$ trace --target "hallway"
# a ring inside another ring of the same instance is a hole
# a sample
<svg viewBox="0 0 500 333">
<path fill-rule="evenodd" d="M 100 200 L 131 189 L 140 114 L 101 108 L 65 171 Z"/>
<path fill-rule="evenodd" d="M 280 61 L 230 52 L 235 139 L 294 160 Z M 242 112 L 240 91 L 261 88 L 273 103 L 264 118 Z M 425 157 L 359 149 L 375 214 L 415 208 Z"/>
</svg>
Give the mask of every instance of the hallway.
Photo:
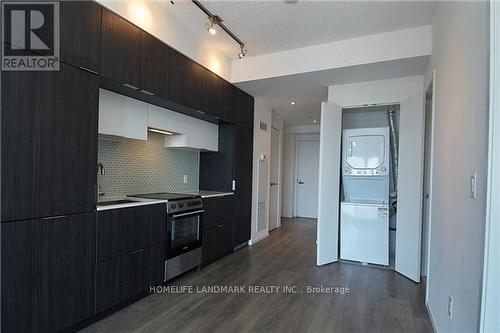
<svg viewBox="0 0 500 333">
<path fill-rule="evenodd" d="M 251 247 L 244 248 L 197 272 L 191 272 L 175 281 L 175 286 L 194 286 L 194 293 L 167 293 L 151 295 L 85 329 L 85 332 L 271 332 L 414 332 L 433 332 L 424 304 L 425 288 L 390 270 L 345 263 L 337 263 L 317 268 L 315 247 L 316 223 L 311 219 L 283 219 L 281 228 L 272 232 L 268 238 Z M 246 293 L 206 294 L 196 292 L 196 286 L 246 286 Z M 248 286 L 280 286 L 295 285 L 301 293 L 284 293 L 282 287 L 278 293 L 249 293 Z M 307 293 L 307 286 L 349 288 L 349 293 Z"/>
</svg>

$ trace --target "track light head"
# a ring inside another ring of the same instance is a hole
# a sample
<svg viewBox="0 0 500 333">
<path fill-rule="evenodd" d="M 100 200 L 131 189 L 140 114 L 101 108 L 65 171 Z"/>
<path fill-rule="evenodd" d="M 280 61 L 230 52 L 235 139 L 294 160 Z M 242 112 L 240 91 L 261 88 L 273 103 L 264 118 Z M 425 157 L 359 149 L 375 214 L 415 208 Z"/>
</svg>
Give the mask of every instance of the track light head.
<svg viewBox="0 0 500 333">
<path fill-rule="evenodd" d="M 245 44 L 241 44 L 240 47 L 240 52 L 238 54 L 238 58 L 241 59 L 247 54 L 247 50 L 245 46 Z"/>
<path fill-rule="evenodd" d="M 217 32 L 216 25 L 220 24 L 222 21 L 223 20 L 219 18 L 221 17 L 215 16 L 209 16 L 208 19 L 208 21 L 205 26 L 206 30 L 212 35 L 215 35 Z"/>
</svg>

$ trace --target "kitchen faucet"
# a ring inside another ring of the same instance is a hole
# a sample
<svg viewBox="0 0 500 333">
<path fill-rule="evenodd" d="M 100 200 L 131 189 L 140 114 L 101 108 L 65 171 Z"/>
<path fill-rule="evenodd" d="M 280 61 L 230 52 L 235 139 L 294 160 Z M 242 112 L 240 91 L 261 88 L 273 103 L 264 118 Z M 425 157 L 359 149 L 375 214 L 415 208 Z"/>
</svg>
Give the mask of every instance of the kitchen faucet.
<svg viewBox="0 0 500 333">
<path fill-rule="evenodd" d="M 97 165 L 97 173 L 101 175 L 105 175 L 105 170 L 104 166 L 100 161 Z M 105 195 L 105 194 L 102 189 L 101 185 L 98 184 L 98 196 L 100 197 Z"/>
</svg>

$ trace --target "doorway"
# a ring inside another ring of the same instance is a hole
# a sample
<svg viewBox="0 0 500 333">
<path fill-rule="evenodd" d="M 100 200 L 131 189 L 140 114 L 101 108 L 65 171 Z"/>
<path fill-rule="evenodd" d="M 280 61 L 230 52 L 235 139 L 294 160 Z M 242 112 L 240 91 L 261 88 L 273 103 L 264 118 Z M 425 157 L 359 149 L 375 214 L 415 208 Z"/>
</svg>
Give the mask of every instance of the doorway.
<svg viewBox="0 0 500 333">
<path fill-rule="evenodd" d="M 425 93 L 425 104 L 424 117 L 425 121 L 424 134 L 424 161 L 423 184 L 422 213 L 422 228 L 421 261 L 422 265 L 421 276 L 427 276 L 428 272 L 428 255 L 429 237 L 430 223 L 431 201 L 432 171 L 432 151 L 433 117 L 433 79 L 429 84 L 429 85 Z"/>
<path fill-rule="evenodd" d="M 270 165 L 270 180 L 269 213 L 269 223 L 268 230 L 270 231 L 275 229 L 280 226 L 280 204 L 279 206 L 280 198 L 280 163 L 281 157 L 280 130 L 272 127 L 271 134 L 271 142 Z"/>
<path fill-rule="evenodd" d="M 296 167 L 297 165 L 296 176 L 296 216 L 308 218 L 317 218 L 318 214 L 318 196 L 319 174 L 319 154 L 320 144 L 319 140 L 298 140 L 296 146 L 297 155 Z"/>
</svg>

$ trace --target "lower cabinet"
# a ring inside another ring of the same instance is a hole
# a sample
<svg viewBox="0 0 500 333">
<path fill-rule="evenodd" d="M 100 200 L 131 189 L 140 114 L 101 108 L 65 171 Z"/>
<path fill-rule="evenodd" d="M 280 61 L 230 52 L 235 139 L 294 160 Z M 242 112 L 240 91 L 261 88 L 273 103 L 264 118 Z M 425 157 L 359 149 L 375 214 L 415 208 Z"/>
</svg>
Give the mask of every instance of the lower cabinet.
<svg viewBox="0 0 500 333">
<path fill-rule="evenodd" d="M 245 196 L 237 195 L 234 199 L 233 227 L 233 247 L 235 247 L 250 240 L 251 236 L 251 204 L 252 200 L 251 196 Z"/>
<path fill-rule="evenodd" d="M 220 224 L 214 227 L 211 227 L 204 230 L 203 241 L 203 254 L 202 263 L 204 266 L 209 264 L 219 259 L 232 252 L 232 226 L 231 222 L 226 224 Z"/>
<path fill-rule="evenodd" d="M 125 255 L 101 262 L 96 265 L 96 309 L 97 313 L 107 310 L 115 306 L 139 296 L 143 295 L 149 292 L 150 288 L 161 285 L 163 281 L 164 271 L 165 249 L 165 243 L 150 247 L 138 250 Z"/>
<path fill-rule="evenodd" d="M 43 219 L 1 223 L 1 274 L 2 332 L 52 332 L 62 330 L 94 315 L 95 293 L 94 275 L 95 271 L 95 213 L 87 213 Z"/>
<path fill-rule="evenodd" d="M 233 247 L 232 236 L 232 223 L 233 195 L 227 196 L 204 199 L 205 212 L 203 218 L 203 222 L 202 265 L 205 266 L 219 259 L 232 252 Z"/>
</svg>

